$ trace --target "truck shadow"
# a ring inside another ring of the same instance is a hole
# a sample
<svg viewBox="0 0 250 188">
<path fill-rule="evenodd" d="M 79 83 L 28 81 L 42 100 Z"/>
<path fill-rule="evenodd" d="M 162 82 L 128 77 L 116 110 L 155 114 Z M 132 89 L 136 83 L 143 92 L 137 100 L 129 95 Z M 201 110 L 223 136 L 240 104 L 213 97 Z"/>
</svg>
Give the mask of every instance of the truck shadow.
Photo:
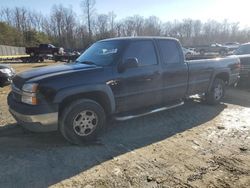
<svg viewBox="0 0 250 188">
<path fill-rule="evenodd" d="M 26 131 L 16 124 L 9 125 L 5 128 L 0 129 L 0 178 L 0 185 L 4 187 L 11 187 L 15 185 L 22 187 L 47 187 L 72 177 L 97 165 L 121 155 L 152 144 L 159 142 L 179 133 L 189 130 L 202 124 L 212 119 L 222 112 L 226 105 L 222 104 L 215 106 L 209 106 L 189 99 L 184 106 L 174 109 L 154 114 L 149 116 L 122 122 L 110 122 L 105 132 L 98 141 L 81 146 L 74 146 L 67 143 L 58 132 L 37 134 Z"/>
<path fill-rule="evenodd" d="M 225 99 L 224 97 L 223 102 L 230 104 L 237 105 L 245 107 L 250 107 L 250 89 L 245 87 L 241 87 L 233 88 L 231 87 L 227 89 Z"/>
</svg>

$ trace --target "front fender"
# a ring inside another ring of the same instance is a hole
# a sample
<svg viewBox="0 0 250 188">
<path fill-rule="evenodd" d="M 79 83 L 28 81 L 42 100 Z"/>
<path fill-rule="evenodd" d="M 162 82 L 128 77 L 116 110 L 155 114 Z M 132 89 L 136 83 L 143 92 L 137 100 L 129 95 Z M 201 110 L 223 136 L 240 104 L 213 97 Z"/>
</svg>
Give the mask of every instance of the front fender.
<svg viewBox="0 0 250 188">
<path fill-rule="evenodd" d="M 99 85 L 94 85 L 76 86 L 72 87 L 63 89 L 58 91 L 54 98 L 53 102 L 58 104 L 60 103 L 66 98 L 74 95 L 87 93 L 88 92 L 101 92 L 105 94 L 108 98 L 110 105 L 111 109 L 111 113 L 114 113 L 115 111 L 115 99 L 112 91 L 110 87 L 106 85 L 101 85 L 101 84 Z"/>
</svg>

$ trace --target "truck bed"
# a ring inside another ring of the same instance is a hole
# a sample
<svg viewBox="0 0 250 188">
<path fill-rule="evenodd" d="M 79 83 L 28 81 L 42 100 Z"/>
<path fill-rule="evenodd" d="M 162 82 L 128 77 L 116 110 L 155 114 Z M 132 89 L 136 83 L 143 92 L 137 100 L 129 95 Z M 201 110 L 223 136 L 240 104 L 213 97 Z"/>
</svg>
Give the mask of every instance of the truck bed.
<svg viewBox="0 0 250 188">
<path fill-rule="evenodd" d="M 232 57 L 222 58 L 211 59 L 199 60 L 193 60 L 187 61 L 188 66 L 189 70 L 188 85 L 188 89 L 187 94 L 190 95 L 198 93 L 203 93 L 208 90 L 212 80 L 214 76 L 217 72 L 221 72 L 220 75 L 228 77 L 228 83 L 226 84 L 230 85 L 236 82 L 238 78 L 239 73 L 240 59 L 235 56 L 230 56 Z"/>
</svg>

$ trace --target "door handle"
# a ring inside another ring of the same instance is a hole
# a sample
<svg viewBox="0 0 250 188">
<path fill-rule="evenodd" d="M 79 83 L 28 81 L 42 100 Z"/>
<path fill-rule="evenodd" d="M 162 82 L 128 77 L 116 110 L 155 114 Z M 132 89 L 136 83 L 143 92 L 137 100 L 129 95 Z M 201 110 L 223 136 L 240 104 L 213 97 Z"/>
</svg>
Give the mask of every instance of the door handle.
<svg viewBox="0 0 250 188">
<path fill-rule="evenodd" d="M 154 74 L 154 75 L 159 76 L 160 74 L 160 72 L 159 71 L 155 71 Z"/>
<path fill-rule="evenodd" d="M 152 72 L 154 73 L 147 76 L 145 76 L 145 80 L 148 81 L 150 81 L 156 79 L 160 74 L 160 72 L 158 71 L 154 71 L 156 72 Z"/>
</svg>

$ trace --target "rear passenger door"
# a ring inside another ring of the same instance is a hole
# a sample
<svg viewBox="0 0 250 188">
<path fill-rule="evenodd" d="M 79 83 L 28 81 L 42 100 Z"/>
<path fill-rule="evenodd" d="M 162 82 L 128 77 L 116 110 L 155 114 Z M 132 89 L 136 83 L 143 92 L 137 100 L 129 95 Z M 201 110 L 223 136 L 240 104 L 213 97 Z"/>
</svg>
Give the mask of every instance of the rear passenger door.
<svg viewBox="0 0 250 188">
<path fill-rule="evenodd" d="M 123 61 L 128 58 L 137 58 L 139 65 L 138 67 L 126 69 L 125 71 L 120 73 L 118 72 L 115 73 L 117 78 L 117 85 L 113 89 L 116 99 L 117 110 L 120 112 L 138 108 L 150 106 L 161 102 L 161 89 L 162 85 L 160 72 L 160 68 L 158 62 L 155 46 L 153 40 L 147 39 L 143 40 L 132 40 L 126 49 L 123 55 Z"/>
<path fill-rule="evenodd" d="M 158 39 L 157 42 L 160 54 L 162 71 L 162 76 L 163 88 L 162 97 L 163 97 L 162 101 L 165 103 L 178 99 L 183 98 L 185 95 L 187 91 L 188 83 L 188 67 L 186 63 L 184 61 L 183 52 L 181 51 L 180 44 L 176 41 L 174 40 Z"/>
</svg>

